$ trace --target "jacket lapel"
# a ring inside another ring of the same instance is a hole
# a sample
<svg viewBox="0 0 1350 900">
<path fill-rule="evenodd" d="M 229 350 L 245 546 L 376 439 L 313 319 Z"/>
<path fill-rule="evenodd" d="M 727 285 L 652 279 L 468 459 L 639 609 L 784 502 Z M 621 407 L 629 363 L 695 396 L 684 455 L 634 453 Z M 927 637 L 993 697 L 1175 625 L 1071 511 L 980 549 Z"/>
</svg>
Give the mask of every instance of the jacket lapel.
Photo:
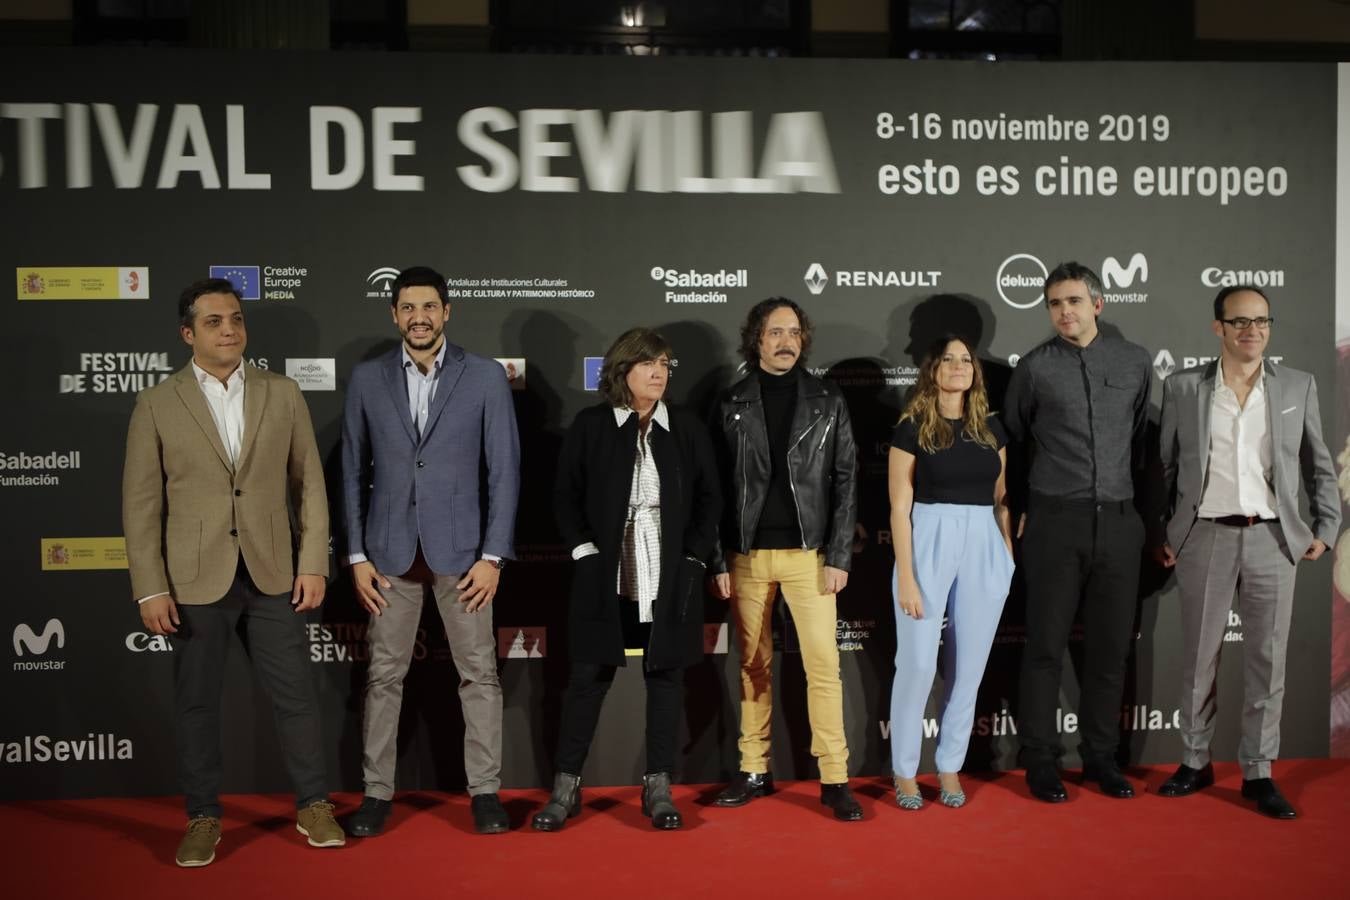
<svg viewBox="0 0 1350 900">
<path fill-rule="evenodd" d="M 1210 363 L 1199 383 L 1197 391 L 1197 429 L 1198 449 L 1201 462 L 1200 482 L 1202 491 L 1206 482 L 1210 453 L 1210 435 L 1214 386 L 1218 371 L 1218 361 Z"/>
<path fill-rule="evenodd" d="M 392 397 L 394 414 L 402 424 L 411 443 L 417 445 L 417 437 L 408 400 L 408 388 L 402 360 L 402 350 L 400 345 L 387 357 L 382 369 Z"/>
<path fill-rule="evenodd" d="M 422 434 L 422 443 L 426 442 L 459 379 L 465 371 L 464 352 L 461 348 L 447 341 L 445 355 L 437 381 L 435 391 Z"/>
<path fill-rule="evenodd" d="M 200 385 L 196 381 L 190 362 L 174 376 L 177 383 L 175 387 L 176 393 L 200 428 L 226 469 L 233 471 L 229 461 L 228 455 L 220 438 L 218 430 L 212 417 Z"/>
<path fill-rule="evenodd" d="M 1283 416 L 1279 413 L 1283 406 L 1282 390 L 1275 365 L 1263 360 L 1265 397 L 1268 423 L 1268 437 L 1270 441 L 1274 485 L 1282 484 L 1282 464 L 1281 444 Z"/>
<path fill-rule="evenodd" d="M 268 393 L 268 381 L 257 373 L 256 369 L 251 373 L 245 373 L 244 402 L 244 427 L 236 470 L 242 470 L 254 444 L 260 427 Z"/>
</svg>

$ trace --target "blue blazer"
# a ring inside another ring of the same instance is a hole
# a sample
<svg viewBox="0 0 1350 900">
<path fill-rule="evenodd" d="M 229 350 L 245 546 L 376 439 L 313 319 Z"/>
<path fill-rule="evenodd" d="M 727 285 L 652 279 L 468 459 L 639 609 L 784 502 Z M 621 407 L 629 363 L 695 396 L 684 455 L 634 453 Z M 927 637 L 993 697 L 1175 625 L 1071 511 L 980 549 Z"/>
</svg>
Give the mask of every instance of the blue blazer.
<svg viewBox="0 0 1350 900">
<path fill-rule="evenodd" d="M 502 365 L 447 342 L 445 355 L 423 436 L 418 440 L 409 405 L 401 346 L 381 357 L 358 364 L 352 372 L 344 410 L 342 462 L 347 554 L 363 553 L 383 574 L 400 575 L 411 569 L 419 542 L 428 566 L 438 574 L 462 574 L 484 553 L 513 559 L 513 537 L 519 490 L 519 440 L 509 385 Z M 480 462 L 486 470 L 487 497 L 480 497 Z"/>
</svg>

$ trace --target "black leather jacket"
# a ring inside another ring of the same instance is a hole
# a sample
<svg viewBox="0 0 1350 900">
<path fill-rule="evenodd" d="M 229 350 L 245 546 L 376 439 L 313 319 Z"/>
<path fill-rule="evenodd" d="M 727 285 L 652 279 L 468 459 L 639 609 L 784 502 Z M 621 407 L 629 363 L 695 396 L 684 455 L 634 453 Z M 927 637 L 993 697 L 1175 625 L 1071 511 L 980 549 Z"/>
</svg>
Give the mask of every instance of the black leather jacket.
<svg viewBox="0 0 1350 900">
<path fill-rule="evenodd" d="M 857 511 L 857 453 L 847 408 L 839 388 L 803 370 L 798 381 L 798 393 L 787 456 L 790 482 L 796 506 L 804 549 L 824 548 L 826 565 L 846 571 L 850 569 Z M 728 572 L 724 551 L 750 552 L 771 477 L 771 457 L 759 381 L 753 372 L 734 385 L 720 405 L 714 436 L 720 452 L 724 482 L 724 517 L 712 572 Z"/>
</svg>

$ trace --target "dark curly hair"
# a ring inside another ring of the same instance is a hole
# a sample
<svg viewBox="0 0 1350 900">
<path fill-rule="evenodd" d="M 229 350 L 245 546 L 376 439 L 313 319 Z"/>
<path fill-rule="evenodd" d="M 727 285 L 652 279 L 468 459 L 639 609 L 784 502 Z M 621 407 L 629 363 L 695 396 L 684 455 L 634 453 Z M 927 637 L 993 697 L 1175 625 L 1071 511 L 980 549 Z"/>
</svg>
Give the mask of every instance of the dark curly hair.
<svg viewBox="0 0 1350 900">
<path fill-rule="evenodd" d="M 789 308 L 796 314 L 801 330 L 801 349 L 799 362 L 805 362 L 812 342 L 813 324 L 802 308 L 793 300 L 783 297 L 772 297 L 759 302 L 751 309 L 741 330 L 741 341 L 740 352 L 747 365 L 753 368 L 759 363 L 759 346 L 766 320 L 775 310 L 784 307 Z"/>
</svg>

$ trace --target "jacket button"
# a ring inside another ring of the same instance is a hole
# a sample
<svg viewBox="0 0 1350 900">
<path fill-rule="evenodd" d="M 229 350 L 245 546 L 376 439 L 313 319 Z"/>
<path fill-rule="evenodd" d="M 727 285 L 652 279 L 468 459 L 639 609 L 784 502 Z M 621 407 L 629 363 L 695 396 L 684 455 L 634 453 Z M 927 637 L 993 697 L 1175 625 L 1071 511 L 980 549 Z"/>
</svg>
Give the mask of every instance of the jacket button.
<svg viewBox="0 0 1350 900">
<path fill-rule="evenodd" d="M 235 497 L 236 496 L 240 496 L 242 495 L 242 491 L 238 489 L 237 488 L 234 492 Z"/>
<path fill-rule="evenodd" d="M 238 533 L 237 529 L 231 529 L 229 533 L 233 537 L 237 537 Z"/>
<path fill-rule="evenodd" d="M 425 464 L 423 460 L 417 460 L 416 465 L 417 468 L 424 468 Z"/>
</svg>

